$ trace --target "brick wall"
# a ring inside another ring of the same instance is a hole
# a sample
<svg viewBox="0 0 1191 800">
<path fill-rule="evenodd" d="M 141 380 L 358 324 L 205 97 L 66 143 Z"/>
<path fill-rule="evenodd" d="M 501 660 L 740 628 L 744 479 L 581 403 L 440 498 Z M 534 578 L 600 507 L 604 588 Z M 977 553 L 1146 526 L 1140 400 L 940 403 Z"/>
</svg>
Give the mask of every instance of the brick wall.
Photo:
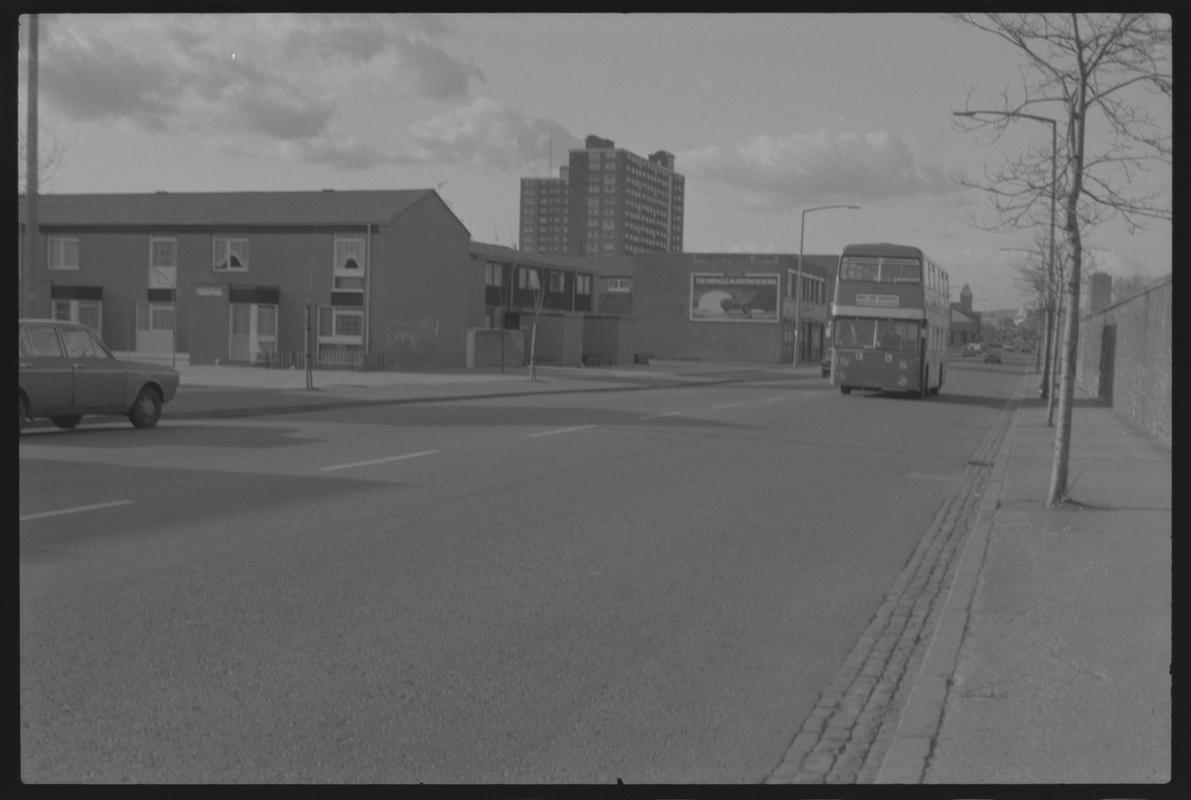
<svg viewBox="0 0 1191 800">
<path fill-rule="evenodd" d="M 1119 302 L 1081 319 L 1076 383 L 1082 390 L 1109 403 L 1117 415 L 1150 435 L 1168 450 L 1172 445 L 1172 282 L 1169 275 L 1152 284 L 1136 296 Z"/>
</svg>

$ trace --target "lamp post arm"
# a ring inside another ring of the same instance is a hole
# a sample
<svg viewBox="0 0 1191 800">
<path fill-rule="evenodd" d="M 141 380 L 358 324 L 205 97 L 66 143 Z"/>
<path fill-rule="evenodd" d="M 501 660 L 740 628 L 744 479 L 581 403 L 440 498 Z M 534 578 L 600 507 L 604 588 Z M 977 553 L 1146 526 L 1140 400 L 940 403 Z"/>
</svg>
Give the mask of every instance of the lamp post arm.
<svg viewBox="0 0 1191 800">
<path fill-rule="evenodd" d="M 801 287 L 804 250 L 804 240 L 806 215 L 812 212 L 831 209 L 841 209 L 858 210 L 861 206 L 846 204 L 831 204 L 803 209 L 801 215 L 798 261 L 796 267 L 796 272 L 794 298 L 795 305 L 794 318 L 794 348 L 793 363 L 796 367 L 801 359 L 801 297 Z"/>
</svg>

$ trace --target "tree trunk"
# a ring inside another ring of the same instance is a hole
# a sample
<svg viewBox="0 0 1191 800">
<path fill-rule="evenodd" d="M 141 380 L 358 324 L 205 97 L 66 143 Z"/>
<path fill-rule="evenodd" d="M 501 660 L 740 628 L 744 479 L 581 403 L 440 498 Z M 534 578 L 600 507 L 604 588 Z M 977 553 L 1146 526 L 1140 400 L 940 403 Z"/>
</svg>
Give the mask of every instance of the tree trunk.
<svg viewBox="0 0 1191 800">
<path fill-rule="evenodd" d="M 1081 81 L 1071 107 L 1068 150 L 1071 185 L 1066 198 L 1066 213 L 1065 226 L 1070 247 L 1070 264 L 1067 288 L 1061 378 L 1058 409 L 1059 421 L 1054 444 L 1054 457 L 1048 494 L 1047 505 L 1053 509 L 1067 500 L 1073 404 L 1078 350 L 1078 317 L 1082 247 L 1078 203 L 1082 190 L 1085 132 L 1088 87 L 1085 77 L 1081 76 Z"/>
</svg>

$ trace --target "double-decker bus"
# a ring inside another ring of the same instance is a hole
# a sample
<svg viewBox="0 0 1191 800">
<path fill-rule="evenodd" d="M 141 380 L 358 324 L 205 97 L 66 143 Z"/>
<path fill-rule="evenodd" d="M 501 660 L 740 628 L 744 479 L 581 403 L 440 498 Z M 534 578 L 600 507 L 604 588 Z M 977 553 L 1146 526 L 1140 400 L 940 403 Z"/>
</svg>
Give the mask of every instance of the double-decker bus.
<svg viewBox="0 0 1191 800">
<path fill-rule="evenodd" d="M 949 274 L 916 247 L 887 243 L 847 245 L 842 252 L 831 310 L 832 359 L 830 380 L 846 395 L 853 389 L 907 392 L 920 397 L 938 392 L 944 381 L 944 362 L 950 333 Z"/>
</svg>

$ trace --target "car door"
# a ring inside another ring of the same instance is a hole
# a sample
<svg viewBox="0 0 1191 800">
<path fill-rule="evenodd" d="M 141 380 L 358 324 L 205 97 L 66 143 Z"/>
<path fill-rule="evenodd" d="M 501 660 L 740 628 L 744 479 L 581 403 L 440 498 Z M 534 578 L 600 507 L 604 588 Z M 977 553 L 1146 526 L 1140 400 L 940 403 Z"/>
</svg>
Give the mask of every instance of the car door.
<svg viewBox="0 0 1191 800">
<path fill-rule="evenodd" d="M 46 416 L 54 414 L 70 414 L 73 407 L 73 368 L 66 356 L 55 325 L 49 324 L 39 325 L 21 325 L 19 337 L 19 383 L 29 399 L 29 414 L 35 416 Z"/>
<path fill-rule="evenodd" d="M 130 399 L 126 398 L 126 365 L 113 357 L 94 333 L 85 327 L 63 327 L 60 332 L 67 357 L 72 367 L 74 383 L 74 404 L 79 413 L 124 413 L 130 405 Z"/>
</svg>

